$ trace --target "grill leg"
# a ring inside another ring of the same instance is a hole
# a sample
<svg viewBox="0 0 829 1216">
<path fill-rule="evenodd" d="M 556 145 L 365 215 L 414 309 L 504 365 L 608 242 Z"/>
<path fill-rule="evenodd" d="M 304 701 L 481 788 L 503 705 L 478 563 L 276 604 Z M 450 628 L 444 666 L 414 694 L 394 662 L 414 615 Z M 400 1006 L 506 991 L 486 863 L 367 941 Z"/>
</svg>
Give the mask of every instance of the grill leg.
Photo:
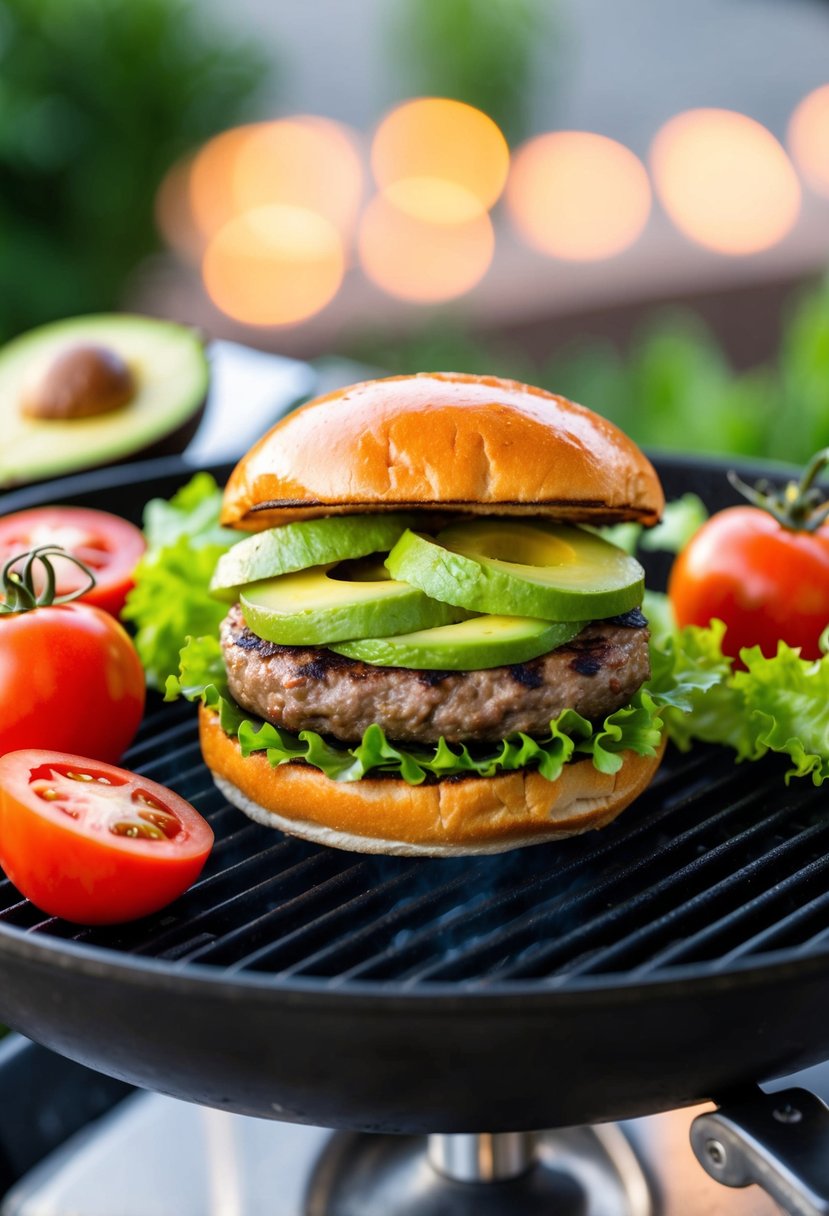
<svg viewBox="0 0 829 1216">
<path fill-rule="evenodd" d="M 465 1183 L 488 1183 L 514 1179 L 525 1173 L 536 1163 L 535 1142 L 531 1133 L 482 1134 L 431 1135 L 428 1139 L 428 1159 L 433 1168 L 449 1180 Z"/>
<path fill-rule="evenodd" d="M 319 1162 L 307 1190 L 304 1216 L 585 1216 L 654 1216 L 655 1206 L 649 1184 L 629 1142 L 619 1127 L 605 1125 L 595 1128 L 572 1128 L 555 1132 L 452 1135 L 434 1135 L 427 1138 L 342 1134 L 334 1136 Z"/>
</svg>

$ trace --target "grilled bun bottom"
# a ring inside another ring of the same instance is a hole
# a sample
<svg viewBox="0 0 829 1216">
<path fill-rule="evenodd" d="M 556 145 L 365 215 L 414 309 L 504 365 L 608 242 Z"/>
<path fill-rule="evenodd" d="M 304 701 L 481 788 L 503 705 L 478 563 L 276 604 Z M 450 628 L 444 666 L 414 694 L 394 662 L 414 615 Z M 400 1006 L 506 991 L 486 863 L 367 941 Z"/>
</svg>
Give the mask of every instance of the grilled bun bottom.
<svg viewBox="0 0 829 1216">
<path fill-rule="evenodd" d="M 243 758 L 237 740 L 223 732 L 216 714 L 202 706 L 199 710 L 200 739 L 203 756 L 219 789 L 231 803 L 260 823 L 321 844 L 355 852 L 418 856 L 491 854 L 578 834 L 607 825 L 647 787 L 661 762 L 665 742 L 653 758 L 625 751 L 623 767 L 615 774 L 601 774 L 588 759 L 566 765 L 559 779 L 552 783 L 531 769 L 489 778 L 476 777 L 454 778 L 413 786 L 393 777 L 337 783 L 309 765 L 293 762 L 273 769 L 263 752 Z"/>
</svg>

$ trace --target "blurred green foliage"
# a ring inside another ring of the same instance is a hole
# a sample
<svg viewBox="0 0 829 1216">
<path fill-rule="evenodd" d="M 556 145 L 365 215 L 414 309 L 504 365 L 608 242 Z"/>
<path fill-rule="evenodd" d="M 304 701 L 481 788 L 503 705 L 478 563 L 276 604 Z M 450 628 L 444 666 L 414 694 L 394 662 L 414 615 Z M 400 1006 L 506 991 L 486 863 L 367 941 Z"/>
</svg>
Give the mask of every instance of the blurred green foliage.
<svg viewBox="0 0 829 1216">
<path fill-rule="evenodd" d="M 131 269 L 157 245 L 153 214 L 154 194 L 163 174 L 176 157 L 243 115 L 264 77 L 266 64 L 261 51 L 215 23 L 198 0 L 0 0 L 0 285 L 0 339 L 56 317 L 115 307 Z"/>
<path fill-rule="evenodd" d="M 446 96 L 478 107 L 494 119 L 512 141 L 525 135 L 536 54 L 542 39 L 549 43 L 555 11 L 554 0 L 406 0 L 395 7 L 390 62 L 399 72 L 404 95 Z"/>
<path fill-rule="evenodd" d="M 739 454 L 804 463 L 816 450 L 829 445 L 829 277 L 793 301 L 785 317 L 780 348 L 774 360 L 747 371 L 735 371 L 709 329 L 694 314 L 673 312 L 650 324 L 634 341 L 625 357 L 609 342 L 587 339 L 538 363 L 520 351 L 496 340 L 478 339 L 444 319 L 408 340 L 365 339 L 348 353 L 392 373 L 446 370 L 500 375 L 534 383 L 583 403 L 612 419 L 642 445 L 668 450 Z"/>
</svg>

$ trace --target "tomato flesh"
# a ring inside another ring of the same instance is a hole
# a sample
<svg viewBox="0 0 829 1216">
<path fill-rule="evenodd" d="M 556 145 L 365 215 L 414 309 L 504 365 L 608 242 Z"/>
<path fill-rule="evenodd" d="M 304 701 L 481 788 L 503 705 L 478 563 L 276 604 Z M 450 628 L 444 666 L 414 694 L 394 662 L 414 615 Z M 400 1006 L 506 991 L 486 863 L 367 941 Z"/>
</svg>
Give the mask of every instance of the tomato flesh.
<svg viewBox="0 0 829 1216">
<path fill-rule="evenodd" d="M 130 744 L 140 724 L 145 702 L 145 682 L 142 664 L 126 631 L 112 616 L 92 606 L 76 603 L 38 608 L 18 614 L 0 615 L 0 755 L 24 748 L 48 747 L 116 762 Z"/>
<path fill-rule="evenodd" d="M 112 924 L 136 919 L 157 911 L 179 896 L 199 875 L 213 844 L 213 833 L 206 821 L 188 802 L 170 790 L 129 771 L 68 754 L 33 749 L 12 753 L 0 758 L 0 864 L 20 892 L 45 913 L 84 925 Z"/>
<path fill-rule="evenodd" d="M 86 508 L 50 506 L 14 513 L 0 519 L 0 567 L 16 555 L 40 546 L 55 545 L 64 548 L 89 567 L 96 579 L 96 586 L 82 597 L 83 601 L 117 616 L 123 608 L 127 594 L 134 584 L 133 572 L 147 545 L 141 531 L 129 522 L 109 513 Z M 57 594 L 63 595 L 86 585 L 87 581 L 82 571 L 72 562 L 56 557 L 53 562 L 57 578 Z"/>
<path fill-rule="evenodd" d="M 748 506 L 730 508 L 711 517 L 680 554 L 671 573 L 668 591 L 679 626 L 706 625 L 713 617 L 723 620 L 727 627 L 723 650 L 736 658 L 741 648 L 758 645 L 766 656 L 773 657 L 781 638 L 809 659 L 820 658 L 819 637 L 829 622 L 829 526 L 812 533 L 786 529 L 764 510 Z"/>
</svg>

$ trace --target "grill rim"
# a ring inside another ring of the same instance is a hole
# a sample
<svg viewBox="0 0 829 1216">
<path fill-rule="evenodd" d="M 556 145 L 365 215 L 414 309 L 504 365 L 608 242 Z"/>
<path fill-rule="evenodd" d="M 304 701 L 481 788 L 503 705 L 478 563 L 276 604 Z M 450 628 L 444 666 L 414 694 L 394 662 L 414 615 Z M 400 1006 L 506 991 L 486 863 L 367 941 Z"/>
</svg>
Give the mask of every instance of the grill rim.
<svg viewBox="0 0 829 1216">
<path fill-rule="evenodd" d="M 605 999 L 609 994 L 626 1003 L 646 999 L 649 992 L 680 995 L 744 985 L 771 983 L 818 972 L 829 958 L 829 938 L 813 945 L 780 948 L 755 956 L 749 955 L 726 963 L 706 961 L 663 967 L 656 972 L 637 975 L 631 983 L 631 973 L 541 977 L 524 980 L 490 980 L 484 988 L 474 981 L 419 981 L 415 987 L 402 989 L 396 980 L 354 981 L 335 986 L 329 978 L 234 970 L 230 979 L 222 966 L 165 960 L 41 934 L 35 925 L 24 930 L 0 921 L 0 959 L 6 954 L 26 962 L 75 970 L 83 975 L 180 992 L 203 988 L 216 996 L 224 989 L 228 999 L 240 990 L 267 999 L 282 998 L 314 1004 L 316 998 L 330 1007 L 331 1002 L 354 1008 L 382 1000 L 386 1005 L 423 1011 L 433 1006 L 443 1011 L 472 1002 L 477 1010 L 519 1000 L 548 1007 L 591 998 Z M 161 479 L 185 481 L 199 470 L 181 458 L 176 456 L 142 461 L 115 469 L 105 468 L 0 494 L 0 515 L 42 504 L 133 487 Z M 792 477 L 799 471 L 792 466 L 778 461 L 736 461 L 728 457 L 687 455 L 653 448 L 647 452 L 655 464 L 689 472 L 723 477 L 737 463 L 747 479 Z M 221 483 L 233 470 L 232 462 L 206 468 Z"/>
</svg>

